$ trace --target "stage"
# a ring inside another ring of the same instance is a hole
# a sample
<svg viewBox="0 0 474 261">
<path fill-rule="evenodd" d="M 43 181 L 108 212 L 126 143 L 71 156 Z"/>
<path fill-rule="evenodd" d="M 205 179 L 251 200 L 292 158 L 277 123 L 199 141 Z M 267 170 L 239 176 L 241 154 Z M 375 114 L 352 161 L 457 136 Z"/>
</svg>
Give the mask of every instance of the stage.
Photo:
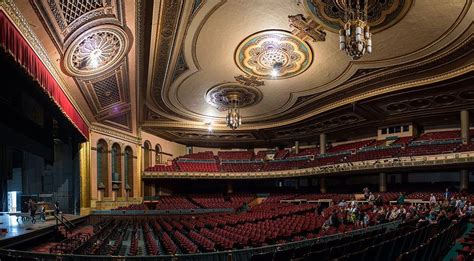
<svg viewBox="0 0 474 261">
<path fill-rule="evenodd" d="M 33 224 L 29 221 L 21 221 L 23 220 L 14 215 L 10 215 L 6 212 L 0 212 L 0 248 L 8 248 L 17 244 L 19 244 L 32 239 L 46 235 L 56 230 L 56 218 L 48 219 L 44 222 L 37 219 L 37 223 Z M 75 224 L 81 223 L 88 220 L 88 216 L 84 216 L 64 214 L 64 217 L 72 223 Z M 8 233 L 1 233 L 5 228 Z"/>
</svg>

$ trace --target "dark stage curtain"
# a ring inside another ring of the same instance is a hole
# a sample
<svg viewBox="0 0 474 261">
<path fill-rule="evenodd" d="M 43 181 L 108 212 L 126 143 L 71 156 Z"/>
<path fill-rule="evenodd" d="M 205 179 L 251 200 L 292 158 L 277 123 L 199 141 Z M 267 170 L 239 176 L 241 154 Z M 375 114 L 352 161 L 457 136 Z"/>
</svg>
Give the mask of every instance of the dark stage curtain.
<svg viewBox="0 0 474 261">
<path fill-rule="evenodd" d="M 10 177 L 11 179 L 12 171 L 12 152 L 7 146 L 0 144 L 0 212 L 6 212 L 7 210 L 7 181 Z"/>
<path fill-rule="evenodd" d="M 74 107 L 57 82 L 28 43 L 3 11 L 0 10 L 0 47 L 4 48 L 9 54 L 13 56 L 18 63 L 23 66 L 28 73 L 33 77 L 50 97 L 53 102 L 57 105 L 62 112 L 84 137 L 85 139 L 89 139 L 89 132 L 88 127 L 84 120 Z"/>
</svg>

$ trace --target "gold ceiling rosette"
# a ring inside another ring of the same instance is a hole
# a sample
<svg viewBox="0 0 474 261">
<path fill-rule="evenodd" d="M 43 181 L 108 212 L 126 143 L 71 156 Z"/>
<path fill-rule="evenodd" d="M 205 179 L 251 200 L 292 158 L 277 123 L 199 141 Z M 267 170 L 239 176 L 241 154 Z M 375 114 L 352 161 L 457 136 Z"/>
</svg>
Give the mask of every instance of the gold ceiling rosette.
<svg viewBox="0 0 474 261">
<path fill-rule="evenodd" d="M 240 43 L 235 53 L 235 61 L 237 65 L 243 72 L 260 78 L 269 79 L 280 79 L 293 77 L 303 72 L 311 65 L 313 58 L 312 50 L 307 43 L 297 38 L 290 33 L 285 31 L 275 30 L 270 30 L 257 33 L 249 36 Z"/>
</svg>

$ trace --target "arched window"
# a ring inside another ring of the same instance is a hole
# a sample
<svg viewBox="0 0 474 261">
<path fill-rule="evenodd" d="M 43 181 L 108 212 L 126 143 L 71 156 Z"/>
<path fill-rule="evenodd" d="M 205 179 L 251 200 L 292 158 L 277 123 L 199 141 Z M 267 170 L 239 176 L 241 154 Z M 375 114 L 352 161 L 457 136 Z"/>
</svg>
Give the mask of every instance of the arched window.
<svg viewBox="0 0 474 261">
<path fill-rule="evenodd" d="M 106 141 L 102 139 L 100 139 L 97 144 L 97 188 L 100 189 L 105 189 L 104 193 L 104 197 L 108 197 L 109 190 L 110 188 L 108 170 L 108 152 L 107 150 L 108 146 Z"/>
<path fill-rule="evenodd" d="M 161 147 L 158 143 L 155 147 L 155 164 L 159 164 L 163 163 L 162 159 L 161 148 Z"/>
<path fill-rule="evenodd" d="M 150 167 L 151 159 L 151 145 L 149 141 L 145 141 L 144 146 L 144 153 L 143 157 L 144 163 L 144 167 L 145 169 L 149 167 Z"/>
<path fill-rule="evenodd" d="M 121 165 L 121 149 L 119 144 L 115 143 L 112 146 L 112 174 L 112 184 L 120 187 L 121 183 L 121 176 L 122 172 Z M 117 197 L 121 197 L 122 195 L 122 189 L 118 189 Z"/>
<path fill-rule="evenodd" d="M 125 189 L 130 188 L 129 196 L 133 198 L 133 187 L 134 183 L 133 174 L 133 152 L 131 148 L 132 147 L 127 146 L 125 149 L 124 156 L 124 168 L 125 172 L 124 174 L 125 182 L 124 187 L 125 185 Z"/>
</svg>

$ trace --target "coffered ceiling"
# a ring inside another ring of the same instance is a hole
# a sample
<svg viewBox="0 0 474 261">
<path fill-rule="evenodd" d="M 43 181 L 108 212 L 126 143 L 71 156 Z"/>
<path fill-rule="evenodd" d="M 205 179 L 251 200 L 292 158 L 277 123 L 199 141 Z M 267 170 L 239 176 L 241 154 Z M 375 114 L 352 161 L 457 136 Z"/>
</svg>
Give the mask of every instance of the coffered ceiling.
<svg viewBox="0 0 474 261">
<path fill-rule="evenodd" d="M 344 0 L 280 0 L 277 5 L 274 0 L 137 0 L 133 1 L 107 0 L 98 1 L 90 0 L 21 0 L 16 4 L 31 20 L 35 31 L 70 84 L 69 89 L 91 121 L 111 126 L 133 134 L 140 128 L 171 140 L 192 145 L 247 147 L 290 143 L 296 139 L 311 141 L 321 132 L 336 134 L 353 129 L 378 126 L 395 121 L 411 121 L 416 119 L 456 113 L 460 109 L 473 107 L 473 17 L 472 0 L 399 0 L 369 1 L 369 22 L 373 36 L 373 52 L 355 61 L 339 50 L 339 30 Z M 235 131 L 225 125 L 226 107 L 225 95 L 237 93 L 245 98 L 245 106 L 241 107 L 242 125 Z M 277 73 L 273 70 L 276 62 L 279 67 Z"/>
</svg>

